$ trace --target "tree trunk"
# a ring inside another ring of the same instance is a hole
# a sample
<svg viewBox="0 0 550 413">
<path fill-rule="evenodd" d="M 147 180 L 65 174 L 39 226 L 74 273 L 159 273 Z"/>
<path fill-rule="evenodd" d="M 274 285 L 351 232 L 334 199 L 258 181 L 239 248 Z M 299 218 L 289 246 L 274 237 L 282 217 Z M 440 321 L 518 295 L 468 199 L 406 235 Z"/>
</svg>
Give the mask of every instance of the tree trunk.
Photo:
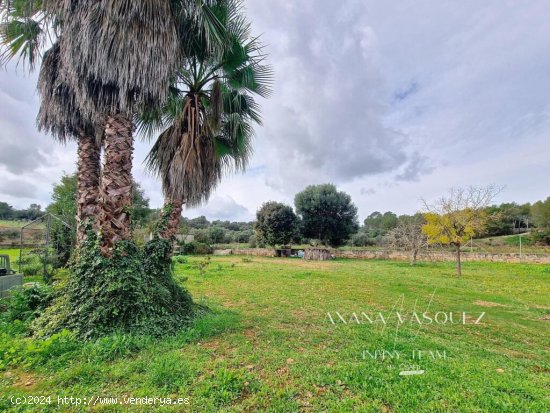
<svg viewBox="0 0 550 413">
<path fill-rule="evenodd" d="M 418 250 L 414 249 L 413 249 L 411 257 L 411 266 L 415 266 L 417 262 L 417 258 Z"/>
<path fill-rule="evenodd" d="M 457 276 L 461 276 L 461 256 L 460 245 L 457 245 L 456 250 L 456 260 L 457 258 L 456 266 L 456 270 Z"/>
<path fill-rule="evenodd" d="M 180 200 L 166 200 L 165 205 L 163 209 L 166 211 L 167 207 L 171 207 L 171 209 L 168 217 L 164 216 L 160 219 L 167 219 L 166 226 L 159 235 L 162 238 L 167 239 L 171 239 L 175 238 L 181 222 L 181 216 L 183 208 L 184 202 Z"/>
<path fill-rule="evenodd" d="M 96 137 L 81 135 L 78 141 L 78 160 L 77 183 L 77 246 L 82 244 L 86 236 L 86 226 L 89 219 L 95 218 L 97 212 L 97 205 L 99 194 L 100 170 L 101 172 L 100 161 L 100 148 L 97 144 Z"/>
<path fill-rule="evenodd" d="M 106 256 L 110 256 L 113 247 L 118 241 L 131 239 L 131 221 L 130 210 L 132 203 L 132 158 L 133 152 L 132 123 L 128 116 L 120 114 L 107 116 L 104 143 L 104 163 L 100 185 L 100 227 L 102 234 L 102 240 L 101 251 Z"/>
</svg>

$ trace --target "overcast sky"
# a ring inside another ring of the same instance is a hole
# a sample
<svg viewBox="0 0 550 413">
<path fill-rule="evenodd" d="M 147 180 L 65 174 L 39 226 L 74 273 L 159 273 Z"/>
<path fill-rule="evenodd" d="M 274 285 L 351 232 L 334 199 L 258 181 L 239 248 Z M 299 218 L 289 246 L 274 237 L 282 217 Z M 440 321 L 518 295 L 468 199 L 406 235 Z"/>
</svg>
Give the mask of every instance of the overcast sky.
<svg viewBox="0 0 550 413">
<path fill-rule="evenodd" d="M 263 35 L 276 76 L 273 97 L 262 101 L 264 126 L 257 129 L 254 158 L 245 174 L 225 178 L 206 206 L 184 212 L 189 218 L 204 214 L 210 219 L 251 220 L 262 202 L 276 200 L 292 204 L 295 193 L 310 184 L 331 182 L 351 194 L 362 219 L 375 210 L 413 213 L 421 208 L 421 198 L 434 199 L 451 187 L 488 184 L 507 185 L 497 201 L 532 202 L 550 196 L 550 7 L 547 0 L 515 1 L 445 1 L 309 0 L 246 0 L 247 11 L 256 33 Z M 38 109 L 36 77 L 13 65 L 0 73 L 0 200 L 21 208 L 34 202 L 48 205 L 52 186 L 64 172 L 75 171 L 76 146 L 63 146 L 36 132 L 34 120 Z M 137 141 L 133 173 L 157 208 L 162 202 L 159 182 L 147 174 L 142 163 L 150 145 Z"/>
</svg>

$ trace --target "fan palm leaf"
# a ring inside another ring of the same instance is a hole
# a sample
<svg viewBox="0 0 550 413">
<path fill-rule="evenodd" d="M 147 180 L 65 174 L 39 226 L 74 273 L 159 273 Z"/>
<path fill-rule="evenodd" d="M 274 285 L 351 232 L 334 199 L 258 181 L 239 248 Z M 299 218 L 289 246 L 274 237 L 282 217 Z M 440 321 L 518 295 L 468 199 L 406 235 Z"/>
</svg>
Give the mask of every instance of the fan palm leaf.
<svg viewBox="0 0 550 413">
<path fill-rule="evenodd" d="M 271 68 L 263 63 L 265 56 L 257 38 L 250 38 L 250 26 L 242 14 L 241 2 L 234 0 L 218 0 L 210 5 L 212 12 L 224 26 L 227 34 L 227 41 L 224 48 L 220 50 L 205 48 L 206 40 L 203 33 L 197 29 L 188 30 L 190 38 L 184 61 L 172 88 L 170 103 L 160 111 L 150 112 L 136 121 L 141 132 L 161 131 L 146 160 L 147 167 L 161 179 L 166 202 L 173 205 L 176 211 L 180 211 L 182 202 L 192 207 L 206 202 L 226 172 L 245 169 L 252 152 L 253 123 L 261 124 L 260 109 L 253 96 L 269 96 L 272 79 Z M 172 227 L 165 232 L 169 236 L 173 235 L 177 229 Z M 179 219 L 170 219 L 172 223 L 179 225 Z"/>
</svg>

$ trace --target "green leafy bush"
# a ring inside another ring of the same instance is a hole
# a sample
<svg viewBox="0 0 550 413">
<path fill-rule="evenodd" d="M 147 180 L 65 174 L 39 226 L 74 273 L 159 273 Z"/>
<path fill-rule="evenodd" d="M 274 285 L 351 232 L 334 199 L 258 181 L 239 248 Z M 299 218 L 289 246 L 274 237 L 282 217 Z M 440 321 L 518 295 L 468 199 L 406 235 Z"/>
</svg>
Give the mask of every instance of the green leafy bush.
<svg viewBox="0 0 550 413">
<path fill-rule="evenodd" d="M 33 261 L 27 264 L 23 265 L 22 264 L 21 272 L 26 276 L 35 276 L 41 274 L 43 271 L 44 265 L 39 262 Z"/>
<path fill-rule="evenodd" d="M 5 318 L 9 321 L 19 320 L 22 321 L 28 321 L 37 317 L 48 305 L 52 297 L 52 289 L 45 285 L 39 284 L 35 284 L 31 287 L 25 287 L 13 289 L 9 298 L 5 300 L 6 304 Z"/>
<path fill-rule="evenodd" d="M 192 242 L 184 245 L 183 249 L 183 253 L 187 255 L 205 255 L 210 254 L 214 251 L 210 245 L 196 241 Z"/>
<path fill-rule="evenodd" d="M 177 255 L 179 256 L 174 256 L 172 257 L 172 261 L 176 263 L 183 264 L 187 263 L 188 261 L 187 257 L 182 255 Z"/>
<path fill-rule="evenodd" d="M 530 238 L 531 236 L 532 243 L 540 245 L 550 245 L 550 230 L 538 230 L 540 231 L 535 231 L 531 233 Z"/>
<path fill-rule="evenodd" d="M 195 309 L 191 296 L 172 279 L 171 243 L 167 240 L 156 238 L 146 243 L 143 249 L 138 248 L 132 241 L 120 241 L 116 246 L 111 257 L 101 256 L 99 241 L 93 232 L 90 232 L 87 240 L 78 252 L 78 258 L 72 268 L 68 282 L 61 293 L 33 326 L 38 335 L 48 336 L 67 328 L 81 338 L 94 338 L 116 333 L 134 333 L 140 335 L 158 336 L 172 333 L 184 327 L 193 317 Z"/>
</svg>

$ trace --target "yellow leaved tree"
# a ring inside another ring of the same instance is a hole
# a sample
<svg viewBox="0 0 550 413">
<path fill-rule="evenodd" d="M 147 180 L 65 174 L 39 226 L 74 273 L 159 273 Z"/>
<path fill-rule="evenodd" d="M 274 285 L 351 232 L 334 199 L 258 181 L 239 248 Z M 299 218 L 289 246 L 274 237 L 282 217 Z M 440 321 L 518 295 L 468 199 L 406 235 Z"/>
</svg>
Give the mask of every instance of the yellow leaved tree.
<svg viewBox="0 0 550 413">
<path fill-rule="evenodd" d="M 494 185 L 483 187 L 474 187 L 451 189 L 448 196 L 442 197 L 431 205 L 424 201 L 426 211 L 424 215 L 426 222 L 421 231 L 427 236 L 429 244 L 440 244 L 453 246 L 456 254 L 456 272 L 459 277 L 462 273 L 461 258 L 461 248 L 470 238 L 483 233 L 489 218 L 485 210 L 497 194 L 503 189 Z"/>
</svg>

